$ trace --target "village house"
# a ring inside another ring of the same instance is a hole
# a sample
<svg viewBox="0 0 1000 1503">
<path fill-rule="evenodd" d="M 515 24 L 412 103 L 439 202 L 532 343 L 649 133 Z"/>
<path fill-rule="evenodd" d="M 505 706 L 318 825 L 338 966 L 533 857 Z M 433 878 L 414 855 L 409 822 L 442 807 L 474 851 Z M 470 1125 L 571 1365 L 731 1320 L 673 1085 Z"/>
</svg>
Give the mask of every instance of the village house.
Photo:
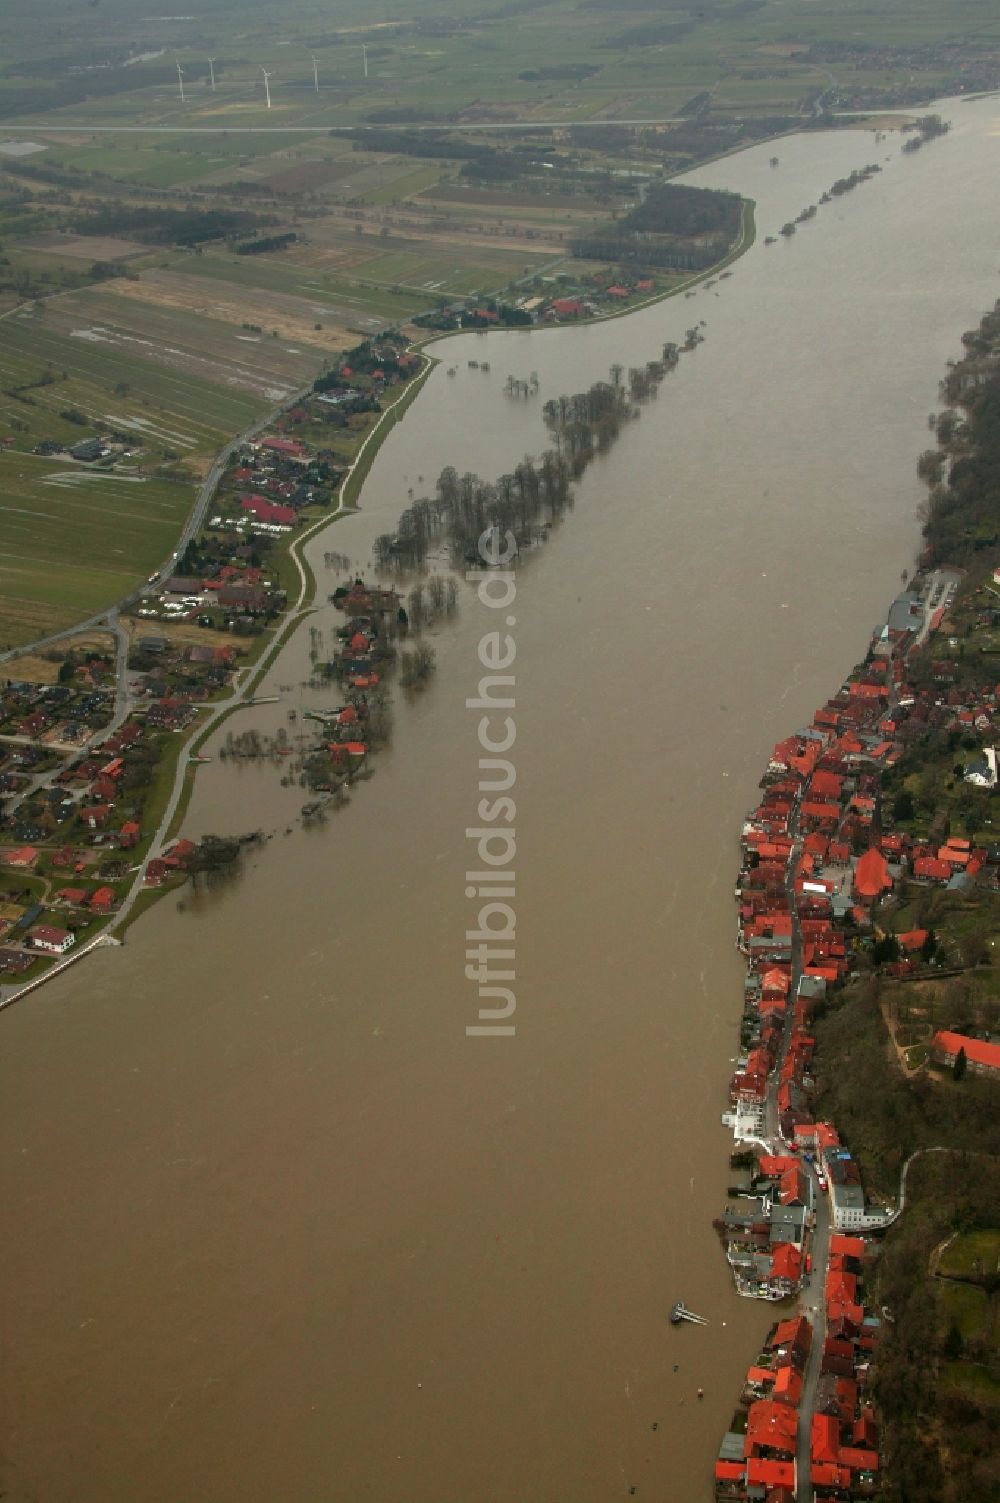
<svg viewBox="0 0 1000 1503">
<path fill-rule="evenodd" d="M 53 954 L 64 954 L 75 942 L 75 937 L 71 931 L 45 925 L 38 925 L 30 931 L 25 941 L 26 946 Z"/>
<path fill-rule="evenodd" d="M 9 869 L 23 871 L 29 871 L 33 870 L 40 857 L 40 851 L 33 846 L 27 845 L 5 853 L 5 863 Z"/>
<path fill-rule="evenodd" d="M 1000 1044 L 982 1041 L 957 1033 L 944 1030 L 935 1033 L 931 1045 L 931 1057 L 935 1063 L 953 1069 L 960 1051 L 964 1050 L 968 1072 L 994 1078 L 1000 1077 Z"/>
</svg>

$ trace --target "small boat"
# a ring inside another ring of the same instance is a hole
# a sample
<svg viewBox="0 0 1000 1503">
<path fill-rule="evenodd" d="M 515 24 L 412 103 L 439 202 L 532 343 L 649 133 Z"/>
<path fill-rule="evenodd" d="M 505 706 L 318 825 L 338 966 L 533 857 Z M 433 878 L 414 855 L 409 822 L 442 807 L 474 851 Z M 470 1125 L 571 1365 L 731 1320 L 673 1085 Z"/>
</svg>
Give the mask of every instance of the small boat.
<svg viewBox="0 0 1000 1503">
<path fill-rule="evenodd" d="M 672 1324 L 679 1324 L 686 1321 L 700 1325 L 708 1325 L 708 1320 L 689 1310 L 682 1302 L 678 1300 L 671 1309 L 669 1318 Z"/>
</svg>

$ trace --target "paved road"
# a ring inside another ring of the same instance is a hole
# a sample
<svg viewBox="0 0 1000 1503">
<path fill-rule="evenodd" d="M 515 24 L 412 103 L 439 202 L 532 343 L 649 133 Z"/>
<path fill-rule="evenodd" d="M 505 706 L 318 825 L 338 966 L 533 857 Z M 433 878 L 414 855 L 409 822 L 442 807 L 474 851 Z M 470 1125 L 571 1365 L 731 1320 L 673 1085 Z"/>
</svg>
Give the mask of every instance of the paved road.
<svg viewBox="0 0 1000 1503">
<path fill-rule="evenodd" d="M 799 1306 L 813 1328 L 812 1344 L 804 1375 L 803 1391 L 800 1404 L 797 1450 L 797 1498 L 800 1503 L 812 1503 L 813 1493 L 810 1472 L 811 1427 L 822 1360 L 822 1349 L 825 1338 L 825 1283 L 829 1259 L 830 1213 L 827 1195 L 820 1189 L 815 1167 L 803 1161 L 802 1168 L 806 1171 L 815 1222 L 809 1242 L 812 1268 L 800 1296 Z M 780 1149 L 789 1147 L 781 1135 L 777 1099 L 781 1067 L 788 1050 L 793 1029 L 795 993 L 802 971 L 802 937 L 795 905 L 794 876 L 801 847 L 799 836 L 798 801 L 788 824 L 793 843 L 786 876 L 786 891 L 792 916 L 791 985 L 779 1059 L 769 1081 L 765 1109 L 765 1135 Z"/>
<path fill-rule="evenodd" d="M 175 135 L 288 134 L 320 133 L 386 130 L 387 126 L 359 124 L 220 126 L 142 125 L 93 124 L 85 122 L 58 124 L 33 124 L 0 120 L 0 128 L 25 136 L 42 132 L 108 132 Z M 676 116 L 625 120 L 530 120 L 449 124 L 440 121 L 406 124 L 406 131 L 437 132 L 449 128 L 463 133 L 481 131 L 489 132 L 522 131 L 529 129 L 566 129 L 575 125 L 582 128 L 595 125 L 625 128 L 674 124 L 684 117 Z"/>
<path fill-rule="evenodd" d="M 184 135 L 282 134 L 297 135 L 302 134 L 384 130 L 386 126 L 376 124 L 268 125 L 189 126 L 166 124 L 151 125 L 97 124 L 88 121 L 57 124 L 0 120 L 0 128 L 27 137 L 34 133 L 69 132 Z M 406 123 L 405 130 L 419 132 L 438 132 L 449 129 L 463 133 L 519 131 L 534 129 L 565 129 L 593 127 L 629 129 L 673 125 L 687 118 L 676 114 L 665 117 L 648 117 L 625 119 L 542 120 L 529 118 L 520 120 L 449 123 L 439 120 L 422 123 Z M 918 109 L 878 109 L 833 112 L 833 118 L 867 118 L 890 116 L 912 118 Z M 802 116 L 803 129 L 809 122 L 808 117 Z"/>
<path fill-rule="evenodd" d="M 812 1269 L 803 1293 L 804 1312 L 811 1321 L 813 1333 L 812 1344 L 803 1377 L 804 1381 L 799 1413 L 799 1426 L 797 1452 L 797 1503 L 812 1503 L 813 1491 L 811 1480 L 811 1422 L 815 1408 L 817 1387 L 821 1373 L 822 1351 L 826 1333 L 825 1304 L 825 1286 L 828 1266 L 831 1228 L 827 1195 L 819 1189 L 814 1168 L 810 1170 L 809 1180 L 816 1213 L 816 1222 L 812 1239 Z"/>
</svg>

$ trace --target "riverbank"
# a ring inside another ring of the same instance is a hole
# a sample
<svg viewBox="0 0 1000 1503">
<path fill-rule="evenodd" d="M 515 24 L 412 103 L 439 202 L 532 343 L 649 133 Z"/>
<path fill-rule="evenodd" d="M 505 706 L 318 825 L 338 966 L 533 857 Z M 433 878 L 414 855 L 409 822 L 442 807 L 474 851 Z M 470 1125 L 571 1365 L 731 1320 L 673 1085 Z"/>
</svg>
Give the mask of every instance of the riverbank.
<svg viewBox="0 0 1000 1503">
<path fill-rule="evenodd" d="M 919 1109 L 903 1080 L 945 1067 L 955 1083 L 965 1078 L 967 1057 L 981 1075 L 1000 1075 L 1000 1048 L 980 1039 L 993 1016 L 990 935 L 1000 920 L 997 872 L 986 811 L 998 786 L 993 741 L 997 690 L 984 656 L 991 654 L 999 519 L 987 500 L 997 458 L 992 424 L 1000 394 L 1000 306 L 963 339 L 967 352 L 941 386 L 950 407 L 931 421 L 941 447 L 922 456 L 919 471 L 935 489 L 928 511 L 926 564 L 892 603 L 862 662 L 808 725 L 776 745 L 761 780 L 762 800 L 742 825 L 744 861 L 737 884 L 740 948 L 748 960 L 738 1066 L 731 1083 L 729 1121 L 735 1136 L 733 1201 L 716 1224 L 741 1295 L 798 1300 L 797 1314 L 774 1332 L 748 1371 L 743 1397 L 715 1464 L 716 1499 L 745 1503 L 756 1485 L 786 1487 L 800 1500 L 880 1494 L 885 1461 L 873 1399 L 887 1407 L 890 1482 L 916 1475 L 908 1460 L 916 1429 L 895 1377 L 876 1380 L 886 1283 L 898 1294 L 903 1268 L 896 1257 L 885 1279 L 875 1243 L 902 1215 L 906 1169 L 920 1152 L 982 1152 L 981 1113 L 992 1108 L 988 1086 L 973 1082 L 963 1105 L 940 1075 Z M 976 633 L 986 633 L 977 658 L 962 669 L 951 656 Z M 898 1374 L 901 1341 L 893 1319 L 886 1372 Z M 942 1340 L 910 1301 L 907 1308 L 931 1348 Z M 924 1418 L 936 1432 L 933 1384 L 924 1392 Z M 962 1212 L 990 1230 L 995 1207 Z M 897 1205 L 886 1199 L 905 1153 Z M 987 1340 L 985 1376 L 996 1366 L 995 1347 Z M 938 758 L 949 764 L 940 786 L 933 768 Z M 950 1338 L 953 1358 L 964 1351 L 961 1334 Z M 976 1021 L 955 1025 L 956 1007 Z M 955 556 L 963 567 L 930 567 Z M 911 1006 L 895 995 L 904 989 L 917 999 Z M 861 1148 L 860 1164 L 840 1138 Z M 960 737 L 964 762 L 952 768 Z M 939 1208 L 930 1225 L 948 1227 Z M 895 1047 L 887 1064 L 886 1034 Z"/>
</svg>

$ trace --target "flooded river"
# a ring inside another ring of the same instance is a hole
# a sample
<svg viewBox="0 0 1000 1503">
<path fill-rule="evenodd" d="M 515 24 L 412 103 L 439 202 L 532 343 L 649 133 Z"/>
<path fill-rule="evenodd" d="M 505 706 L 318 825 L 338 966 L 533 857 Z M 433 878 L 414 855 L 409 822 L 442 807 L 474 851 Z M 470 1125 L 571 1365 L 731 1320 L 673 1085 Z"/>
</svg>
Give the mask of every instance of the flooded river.
<svg viewBox="0 0 1000 1503">
<path fill-rule="evenodd" d="M 1000 288 L 995 177 L 1000 105 L 984 102 L 951 107 L 952 134 L 903 159 L 897 141 L 855 131 L 782 140 L 697 172 L 692 182 L 736 188 L 758 200 L 758 245 L 714 288 L 590 329 L 459 338 L 436 347 L 443 363 L 380 454 L 364 492 L 364 510 L 311 545 L 314 563 L 333 547 L 357 560 L 447 462 L 491 477 L 544 447 L 540 402 L 648 357 L 702 319 L 706 340 L 578 489 L 575 510 L 518 577 L 516 602 L 517 1000 L 514 1038 L 467 1038 L 477 1010 L 463 955 L 476 908 L 464 895 L 477 817 L 476 644 L 496 623 L 463 582 L 459 616 L 433 636 L 439 672 L 423 697 L 397 705 L 395 737 L 372 779 L 323 830 L 285 833 L 302 799 L 269 769 L 203 768 L 186 832 L 274 831 L 239 883 L 179 911 L 171 898 L 131 929 L 124 949 L 103 951 L 1 1018 L 3 1264 L 2 1481 L 10 1496 L 46 1503 L 596 1503 L 709 1498 L 713 1455 L 769 1309 L 735 1298 L 711 1224 L 726 1195 L 727 1138 L 720 1125 L 741 997 L 732 895 L 739 827 L 768 748 L 840 683 L 917 548 L 915 468 L 945 362 Z M 761 243 L 840 177 L 876 159 L 886 170 L 771 248 Z M 271 685 L 298 685 L 307 672 L 309 636 L 303 628 L 273 669 Z M 267 731 L 312 698 L 298 688 L 240 721 Z M 678 1297 L 711 1319 L 707 1329 L 670 1329 L 665 1315 Z M 510 401 L 503 382 L 536 370 L 542 393 L 531 403 Z"/>
</svg>

